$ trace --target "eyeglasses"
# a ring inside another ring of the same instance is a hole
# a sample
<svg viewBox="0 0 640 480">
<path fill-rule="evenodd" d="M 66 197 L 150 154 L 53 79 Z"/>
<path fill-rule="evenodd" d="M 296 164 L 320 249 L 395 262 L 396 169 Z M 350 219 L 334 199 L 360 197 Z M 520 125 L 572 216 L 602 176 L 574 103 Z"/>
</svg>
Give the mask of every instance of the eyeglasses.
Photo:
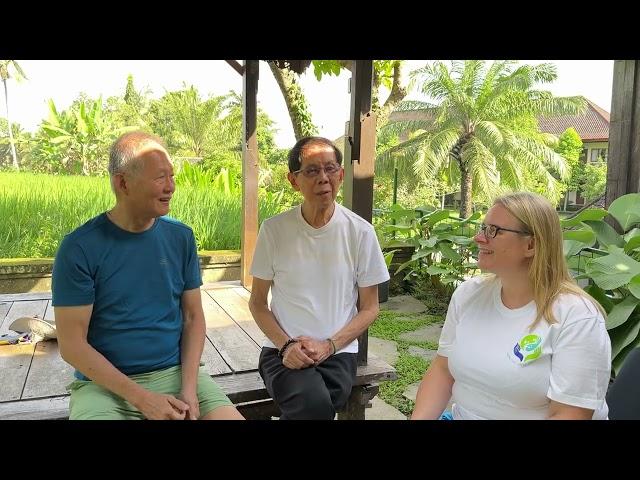
<svg viewBox="0 0 640 480">
<path fill-rule="evenodd" d="M 532 233 L 530 232 L 511 229 L 506 228 L 497 226 L 492 224 L 483 224 L 485 223 L 479 225 L 477 229 L 477 233 L 482 232 L 486 238 L 495 238 L 499 231 L 507 231 L 524 235 L 532 235 Z"/>
<path fill-rule="evenodd" d="M 322 170 L 329 176 L 335 175 L 341 170 L 341 166 L 335 163 L 331 163 L 323 167 L 312 166 L 292 172 L 294 174 L 302 173 L 305 177 L 312 178 L 318 176 Z"/>
</svg>

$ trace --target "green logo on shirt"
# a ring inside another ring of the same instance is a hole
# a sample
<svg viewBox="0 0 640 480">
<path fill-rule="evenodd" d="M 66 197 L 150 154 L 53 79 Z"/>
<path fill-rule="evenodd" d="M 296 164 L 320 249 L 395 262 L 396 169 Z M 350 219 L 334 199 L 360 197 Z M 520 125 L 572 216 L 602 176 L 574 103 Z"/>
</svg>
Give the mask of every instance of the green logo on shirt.
<svg viewBox="0 0 640 480">
<path fill-rule="evenodd" d="M 522 339 L 514 346 L 513 353 L 522 363 L 530 362 L 538 358 L 541 354 L 542 349 L 541 346 L 542 339 L 540 336 L 533 334 L 522 336 Z"/>
</svg>

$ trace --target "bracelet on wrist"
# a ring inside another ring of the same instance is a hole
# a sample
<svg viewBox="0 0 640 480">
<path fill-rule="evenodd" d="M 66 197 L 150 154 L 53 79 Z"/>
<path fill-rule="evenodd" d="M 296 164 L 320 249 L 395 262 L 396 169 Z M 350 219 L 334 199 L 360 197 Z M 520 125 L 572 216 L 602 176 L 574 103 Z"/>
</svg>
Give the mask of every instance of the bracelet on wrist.
<svg viewBox="0 0 640 480">
<path fill-rule="evenodd" d="M 291 338 L 289 338 L 278 352 L 278 356 L 281 358 L 283 358 L 284 354 L 285 353 L 287 348 L 293 343 L 295 343 L 298 341 Z"/>
<path fill-rule="evenodd" d="M 331 355 L 333 355 L 335 354 L 337 350 L 334 340 L 331 338 L 326 339 L 329 341 L 333 349 L 333 351 Z"/>
</svg>

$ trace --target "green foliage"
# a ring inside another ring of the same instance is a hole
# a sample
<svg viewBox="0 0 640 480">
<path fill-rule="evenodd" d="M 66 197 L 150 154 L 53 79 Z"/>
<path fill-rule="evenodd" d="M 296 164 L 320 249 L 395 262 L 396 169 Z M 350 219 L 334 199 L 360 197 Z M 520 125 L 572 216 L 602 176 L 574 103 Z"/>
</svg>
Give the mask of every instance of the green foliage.
<svg viewBox="0 0 640 480">
<path fill-rule="evenodd" d="M 426 274 L 430 277 L 431 283 L 428 288 L 441 294 L 450 296 L 457 284 L 477 269 L 474 257 L 478 247 L 473 240 L 475 233 L 475 224 L 481 215 L 479 211 L 466 219 L 460 219 L 454 211 L 437 209 L 413 210 L 405 209 L 398 205 L 393 205 L 385 214 L 382 220 L 376 224 L 383 248 L 395 248 L 401 246 L 413 246 L 415 251 L 411 259 L 399 266 L 395 272 L 396 275 L 405 270 L 405 279 L 415 279 Z"/>
<path fill-rule="evenodd" d="M 29 145 L 31 137 L 30 133 L 24 131 L 18 123 L 12 122 L 12 132 L 17 155 L 20 165 L 24 167 L 30 150 Z M 4 169 L 8 169 L 12 167 L 12 156 L 10 144 L 10 138 L 8 130 L 8 121 L 4 118 L 0 117 L 0 170 Z"/>
<path fill-rule="evenodd" d="M 148 114 L 151 102 L 149 89 L 138 91 L 135 87 L 132 75 L 129 75 L 123 96 L 115 96 L 107 98 L 104 108 L 104 116 L 107 122 L 115 128 L 120 128 L 130 126 L 134 126 L 142 130 L 151 132 L 150 128 L 147 124 L 145 120 Z"/>
<path fill-rule="evenodd" d="M 338 76 L 342 68 L 341 64 L 336 60 L 313 60 L 312 62 L 314 70 L 314 74 L 317 80 L 320 81 L 323 75 L 333 75 Z"/>
<path fill-rule="evenodd" d="M 580 185 L 580 189 L 587 202 L 594 200 L 602 196 L 606 192 L 607 172 L 607 162 L 599 162 L 597 163 L 588 163 L 583 166 L 583 174 Z"/>
<path fill-rule="evenodd" d="M 318 128 L 314 125 L 307 100 L 299 84 L 293 82 L 289 90 L 289 95 L 290 109 L 294 111 L 297 119 L 300 125 L 302 137 L 309 136 L 314 136 L 318 134 Z"/>
<path fill-rule="evenodd" d="M 181 164 L 179 169 L 175 174 L 176 187 L 204 188 L 211 187 L 214 181 L 215 175 L 213 171 L 205 169 L 199 165 L 194 165 L 186 161 Z"/>
<path fill-rule="evenodd" d="M 19 81 L 27 78 L 24 71 L 16 60 L 0 60 L 0 80 L 5 81 L 11 78 L 13 78 Z"/>
<path fill-rule="evenodd" d="M 398 377 L 396 381 L 381 382 L 379 395 L 381 399 L 400 411 L 407 417 L 411 415 L 414 407 L 414 402 L 403 397 L 404 391 L 412 384 L 420 381 L 423 377 L 429 366 L 429 362 L 419 357 L 408 354 L 406 348 L 399 347 L 399 356 L 395 366 Z"/>
<path fill-rule="evenodd" d="M 460 216 L 470 215 L 471 197 L 488 203 L 490 196 L 502 193 L 506 189 L 521 190 L 526 187 L 524 180 L 529 178 L 542 184 L 552 198 L 561 189 L 555 177 L 563 178 L 567 176 L 566 161 L 551 148 L 555 143 L 552 135 L 539 133 L 536 118 L 541 115 L 548 116 L 582 113 L 586 104 L 582 97 L 556 98 L 546 91 L 534 89 L 534 84 L 552 82 L 557 77 L 553 64 L 515 66 L 516 62 L 503 61 L 487 62 L 476 60 L 451 63 L 436 62 L 413 72 L 413 78 L 419 84 L 420 92 L 433 102 L 415 101 L 403 101 L 397 111 L 407 112 L 408 118 L 392 122 L 382 128 L 396 134 L 411 133 L 410 138 L 379 154 L 378 163 L 393 162 L 395 153 L 401 153 L 403 158 L 411 162 L 415 175 L 425 181 L 443 171 L 447 172 L 446 178 L 464 193 Z"/>
<path fill-rule="evenodd" d="M 416 330 L 439 318 L 417 314 L 402 314 L 405 319 L 401 321 L 396 320 L 398 314 L 393 312 L 382 310 L 373 324 L 369 328 L 369 334 L 378 338 L 395 341 L 399 341 L 399 336 L 404 333 Z M 406 320 L 406 318 L 412 318 L 412 320 Z"/>
<path fill-rule="evenodd" d="M 8 96 L 8 79 L 13 78 L 17 81 L 21 81 L 22 79 L 26 79 L 26 75 L 16 60 L 0 60 L 0 78 L 3 84 L 5 97 L 5 103 L 7 123 L 11 125 L 10 116 Z M 9 149 L 12 159 L 12 167 L 19 171 L 20 167 L 17 154 L 15 140 L 13 137 L 13 126 L 12 126 L 6 130 L 9 138 Z"/>
<path fill-rule="evenodd" d="M 584 164 L 580 161 L 580 157 L 583 147 L 583 143 L 575 129 L 570 127 L 561 134 L 558 141 L 558 145 L 554 150 L 559 154 L 567 161 L 567 165 L 569 172 L 569 178 L 565 182 L 565 191 L 577 191 L 581 186 L 581 182 L 583 175 L 583 170 Z"/>
<path fill-rule="evenodd" d="M 27 169 L 37 172 L 93 175 L 106 173 L 109 146 L 117 136 L 129 130 L 140 129 L 160 136 L 167 144 L 169 152 L 178 165 L 184 158 L 201 159 L 201 165 L 216 175 L 223 169 L 229 170 L 237 182 L 241 181 L 242 109 L 241 97 L 234 93 L 203 100 L 195 87 L 186 87 L 181 90 L 168 93 L 158 100 L 151 100 L 149 90 L 137 91 L 130 74 L 122 96 L 109 97 L 104 103 L 101 98 L 92 99 L 82 92 L 69 109 L 59 112 L 52 100 L 49 106 L 49 116 L 32 140 L 28 136 L 16 138 L 18 150 L 22 147 L 24 162 Z M 261 163 L 266 165 L 272 158 L 276 161 L 283 156 L 274 141 L 275 129 L 273 121 L 263 112 L 259 110 L 257 131 Z M 0 154 L 5 143 L 0 131 Z"/>
<path fill-rule="evenodd" d="M 374 75 L 378 77 L 378 83 L 382 85 L 388 89 L 392 89 L 393 81 L 394 65 L 396 62 L 396 60 L 374 60 L 373 64 L 374 66 Z"/>
<path fill-rule="evenodd" d="M 240 139 L 232 136 L 230 123 L 223 118 L 228 102 L 234 100 L 230 95 L 214 97 L 203 100 L 195 87 L 184 86 L 182 90 L 167 93 L 160 99 L 152 103 L 150 110 L 148 122 L 152 130 L 167 142 L 171 154 L 181 156 L 198 157 L 203 158 L 207 151 L 212 151 L 224 145 L 228 146 L 233 145 Z"/>
<path fill-rule="evenodd" d="M 373 60 L 374 73 L 379 79 L 378 83 L 384 85 L 387 89 L 392 89 L 394 65 L 397 60 Z M 339 60 L 313 60 L 314 74 L 317 80 L 320 81 L 323 75 L 333 75 L 338 76 L 344 67 Z"/>
<path fill-rule="evenodd" d="M 53 101 L 49 99 L 49 118 L 43 122 L 34 139 L 34 144 L 31 154 L 32 158 L 31 165 L 33 170 L 43 172 L 61 172 L 73 174 L 94 175 L 106 175 L 106 170 L 109 145 L 121 134 L 136 127 L 127 127 L 115 128 L 104 120 L 103 113 L 102 99 L 88 100 L 80 97 L 70 109 L 59 113 Z"/>
<path fill-rule="evenodd" d="M 607 324 L 612 346 L 612 368 L 618 373 L 629 351 L 640 345 L 640 299 L 640 194 L 635 193 L 620 197 L 611 204 L 608 212 L 621 226 L 624 232 L 621 236 L 603 220 L 607 212 L 601 209 L 587 209 L 575 218 L 560 221 L 564 228 L 564 248 L 568 264 L 578 279 L 588 279 L 592 283 L 584 289 L 598 300 L 608 313 Z M 595 239 L 598 243 L 599 249 L 592 249 Z"/>
<path fill-rule="evenodd" d="M 111 208 L 115 201 L 106 177 L 58 176 L 27 173 L 0 173 L 0 216 L 3 220 L 2 230 L 0 234 L 0 257 L 53 257 L 60 242 L 65 235 L 94 216 Z M 172 201 L 170 216 L 190 225 L 194 230 L 199 250 L 239 249 L 241 225 L 241 195 L 237 185 L 231 186 L 231 179 L 220 174 L 213 178 L 213 183 L 204 186 L 195 179 L 195 185 L 184 184 L 177 189 Z M 282 197 L 276 193 L 261 191 L 259 198 L 259 220 L 273 216 L 283 210 Z"/>
<path fill-rule="evenodd" d="M 432 343 L 407 341 L 399 339 L 402 333 L 413 331 L 430 324 L 442 321 L 442 316 L 436 316 L 421 314 L 398 313 L 383 310 L 369 329 L 369 335 L 374 337 L 397 342 L 399 355 L 395 366 L 398 376 L 398 380 L 380 383 L 380 396 L 383 400 L 396 408 L 406 415 L 410 416 L 415 403 L 402 396 L 408 386 L 421 380 L 430 363 L 421 358 L 408 354 L 409 346 L 414 345 L 422 348 L 436 350 L 438 345 Z"/>
</svg>

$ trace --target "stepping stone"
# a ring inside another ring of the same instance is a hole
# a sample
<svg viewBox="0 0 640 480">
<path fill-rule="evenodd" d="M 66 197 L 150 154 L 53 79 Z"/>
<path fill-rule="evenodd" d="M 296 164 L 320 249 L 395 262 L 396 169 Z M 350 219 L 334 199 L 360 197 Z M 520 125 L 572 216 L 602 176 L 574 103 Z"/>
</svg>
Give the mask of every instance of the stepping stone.
<svg viewBox="0 0 640 480">
<path fill-rule="evenodd" d="M 368 353 L 377 357 L 389 364 L 393 366 L 397 362 L 398 356 L 397 347 L 397 343 L 393 341 L 381 339 L 370 336 L 368 338 Z"/>
<path fill-rule="evenodd" d="M 407 420 L 406 416 L 401 412 L 381 399 L 376 396 L 372 400 L 372 407 L 365 409 L 365 420 Z"/>
<path fill-rule="evenodd" d="M 415 402 L 417 394 L 418 389 L 421 382 L 422 381 L 418 381 L 418 382 L 412 384 L 407 387 L 407 388 L 403 393 L 403 397 L 404 397 Z"/>
<path fill-rule="evenodd" d="M 442 324 L 431 324 L 414 331 L 402 333 L 399 338 L 406 341 L 419 342 L 431 342 L 437 344 L 439 340 L 442 329 Z"/>
<path fill-rule="evenodd" d="M 418 357 L 422 358 L 427 361 L 432 361 L 435 357 L 438 351 L 434 350 L 428 350 L 415 346 L 409 346 L 408 350 L 408 354 Z"/>
<path fill-rule="evenodd" d="M 427 309 L 426 305 L 422 302 L 409 295 L 399 295 L 401 296 L 389 297 L 387 302 L 380 304 L 380 310 L 387 310 L 395 312 L 410 313 L 422 313 L 428 310 Z"/>
</svg>

